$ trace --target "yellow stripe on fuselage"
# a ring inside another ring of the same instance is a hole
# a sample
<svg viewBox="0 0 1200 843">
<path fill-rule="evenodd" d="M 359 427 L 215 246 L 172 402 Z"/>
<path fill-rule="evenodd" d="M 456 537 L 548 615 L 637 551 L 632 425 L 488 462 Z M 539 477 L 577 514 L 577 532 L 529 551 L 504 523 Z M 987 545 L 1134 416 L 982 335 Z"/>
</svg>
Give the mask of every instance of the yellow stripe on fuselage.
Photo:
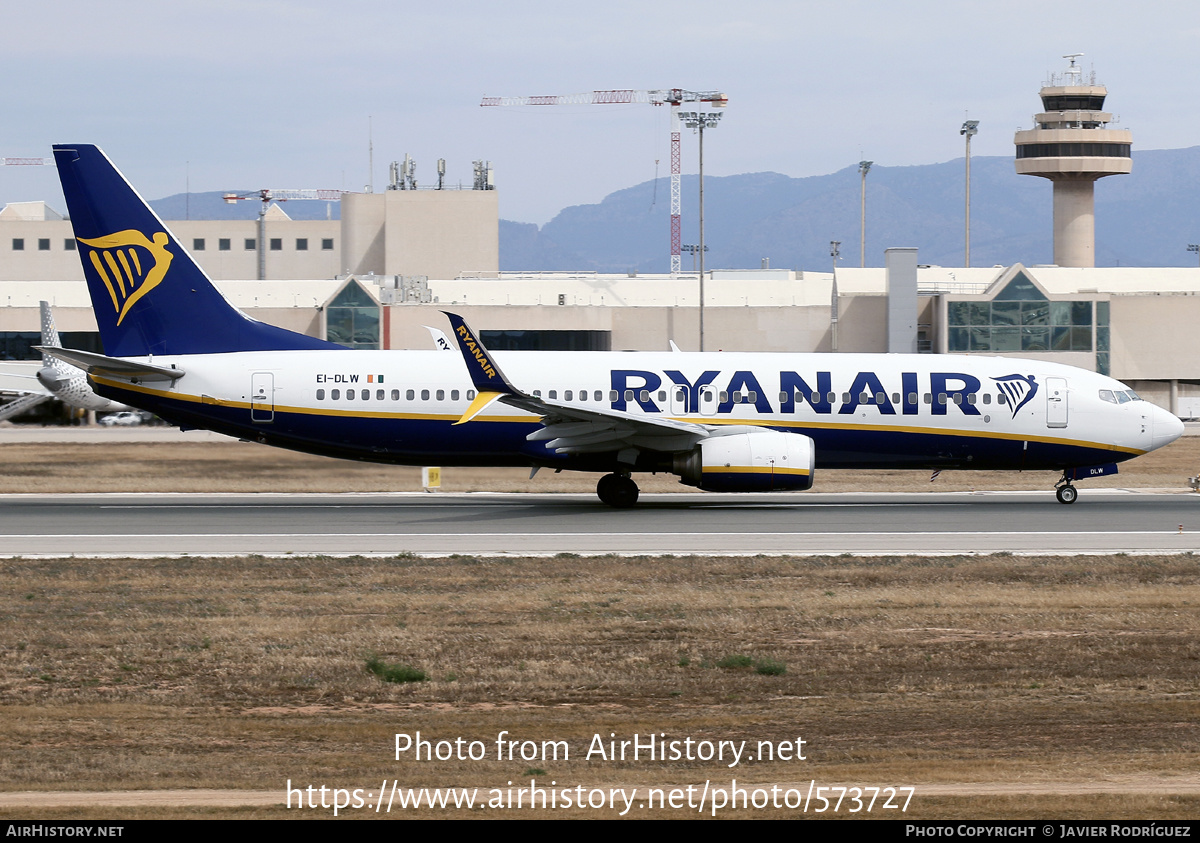
<svg viewBox="0 0 1200 843">
<path fill-rule="evenodd" d="M 702 473 L 743 474 L 774 474 L 807 475 L 811 473 L 808 469 L 802 469 L 774 466 L 706 466 L 702 468 Z"/>
</svg>

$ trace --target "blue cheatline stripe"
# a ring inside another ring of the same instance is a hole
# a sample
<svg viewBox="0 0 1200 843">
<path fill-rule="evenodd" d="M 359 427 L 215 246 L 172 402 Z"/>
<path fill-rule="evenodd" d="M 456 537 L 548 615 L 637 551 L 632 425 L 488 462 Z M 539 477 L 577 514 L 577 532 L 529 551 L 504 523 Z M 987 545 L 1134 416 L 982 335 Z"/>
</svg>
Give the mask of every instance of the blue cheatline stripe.
<svg viewBox="0 0 1200 843">
<path fill-rule="evenodd" d="M 212 403 L 212 399 L 172 393 L 93 377 L 98 394 L 151 410 L 171 422 L 191 427 L 204 427 L 242 438 L 264 437 L 272 444 L 312 452 L 380 462 L 458 465 L 527 465 L 534 460 L 567 468 L 608 465 L 599 455 L 575 458 L 553 453 L 540 442 L 527 442 L 525 436 L 541 426 L 534 416 L 482 416 L 466 425 L 453 425 L 460 417 L 453 411 L 444 414 L 303 408 L 276 406 L 273 424 L 251 424 L 249 403 L 232 402 Z M 1097 444 L 1061 439 L 1034 439 L 922 428 L 914 430 L 857 426 L 807 426 L 801 421 L 776 428 L 809 436 L 814 440 L 817 469 L 928 468 L 1058 470 L 1071 466 L 1088 466 L 1122 461 L 1137 455 Z"/>
</svg>

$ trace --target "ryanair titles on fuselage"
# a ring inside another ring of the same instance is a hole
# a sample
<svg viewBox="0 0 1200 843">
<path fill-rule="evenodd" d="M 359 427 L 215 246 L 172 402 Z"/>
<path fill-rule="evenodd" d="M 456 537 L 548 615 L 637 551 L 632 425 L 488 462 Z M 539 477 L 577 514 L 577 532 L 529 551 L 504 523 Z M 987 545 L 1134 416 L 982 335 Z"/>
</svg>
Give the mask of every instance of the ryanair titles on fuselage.
<svg viewBox="0 0 1200 843">
<path fill-rule="evenodd" d="M 666 382 L 658 372 L 630 369 L 619 369 L 611 371 L 611 386 L 617 397 L 610 403 L 613 410 L 625 411 L 632 402 L 648 413 L 664 412 L 655 402 L 653 393 L 664 386 L 684 388 L 685 412 L 701 412 L 700 394 L 704 387 L 725 382 L 715 413 L 731 413 L 736 403 L 752 404 L 760 415 L 775 413 L 767 394 L 754 371 L 737 370 L 725 381 L 720 371 L 706 371 L 691 380 L 679 370 L 665 370 Z M 835 391 L 832 373 L 824 370 L 808 378 L 794 371 L 780 371 L 778 379 L 779 413 L 795 413 L 797 398 L 819 414 L 832 414 L 837 403 L 837 414 L 852 414 L 861 406 L 873 406 L 881 415 L 895 415 L 898 411 L 890 392 L 876 372 L 859 371 L 849 385 L 839 384 Z M 965 415 L 980 415 L 981 411 L 972 396 L 980 395 L 982 384 L 979 378 L 962 372 L 931 372 L 923 384 L 918 372 L 900 372 L 899 414 L 918 415 L 923 391 L 932 398 L 926 401 L 933 415 L 945 415 L 953 404 Z M 1015 375 L 1025 385 L 1019 402 L 1009 401 L 1014 415 L 1036 393 L 1037 385 L 1034 376 Z M 836 400 L 840 391 L 842 400 Z"/>
</svg>

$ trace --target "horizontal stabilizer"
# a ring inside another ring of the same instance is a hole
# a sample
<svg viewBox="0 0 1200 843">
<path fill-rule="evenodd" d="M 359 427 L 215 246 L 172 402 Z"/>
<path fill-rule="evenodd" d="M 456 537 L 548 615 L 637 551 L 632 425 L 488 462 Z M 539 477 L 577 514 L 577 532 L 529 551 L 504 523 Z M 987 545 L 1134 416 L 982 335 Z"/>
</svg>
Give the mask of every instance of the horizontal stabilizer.
<svg viewBox="0 0 1200 843">
<path fill-rule="evenodd" d="M 80 350 L 40 346 L 34 349 L 82 369 L 91 375 L 106 375 L 125 379 L 152 380 L 175 380 L 184 376 L 184 371 L 173 367 L 169 368 L 117 358 Z"/>
</svg>

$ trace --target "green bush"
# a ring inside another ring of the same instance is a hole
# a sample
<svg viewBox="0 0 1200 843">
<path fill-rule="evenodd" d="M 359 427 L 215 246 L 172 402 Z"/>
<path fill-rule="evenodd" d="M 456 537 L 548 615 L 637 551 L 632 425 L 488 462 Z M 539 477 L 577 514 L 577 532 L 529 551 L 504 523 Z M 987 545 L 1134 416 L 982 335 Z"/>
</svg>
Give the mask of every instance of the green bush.
<svg viewBox="0 0 1200 843">
<path fill-rule="evenodd" d="M 404 664 L 390 664 L 385 662 L 376 655 L 371 655 L 365 663 L 368 670 L 383 681 L 391 683 L 423 682 L 428 680 L 427 674 L 423 671 Z"/>
</svg>

